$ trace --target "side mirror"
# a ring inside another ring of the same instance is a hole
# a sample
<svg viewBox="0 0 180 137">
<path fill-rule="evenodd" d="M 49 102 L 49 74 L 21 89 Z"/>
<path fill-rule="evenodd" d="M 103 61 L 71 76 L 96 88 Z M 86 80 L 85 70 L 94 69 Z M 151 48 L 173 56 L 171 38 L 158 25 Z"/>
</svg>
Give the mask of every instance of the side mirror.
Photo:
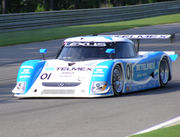
<svg viewBox="0 0 180 137">
<path fill-rule="evenodd" d="M 43 58 L 44 61 L 45 59 L 45 55 L 43 54 L 47 53 L 47 49 L 40 49 L 40 53 L 42 54 Z"/>
<path fill-rule="evenodd" d="M 115 49 L 113 49 L 109 48 L 108 50 L 107 48 L 105 52 L 109 54 L 114 54 L 115 53 Z"/>
</svg>

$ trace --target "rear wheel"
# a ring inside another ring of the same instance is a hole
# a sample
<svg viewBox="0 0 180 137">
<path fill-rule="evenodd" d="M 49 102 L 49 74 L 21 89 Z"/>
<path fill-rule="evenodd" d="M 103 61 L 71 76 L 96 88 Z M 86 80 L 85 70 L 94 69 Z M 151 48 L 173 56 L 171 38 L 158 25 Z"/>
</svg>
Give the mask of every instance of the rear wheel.
<svg viewBox="0 0 180 137">
<path fill-rule="evenodd" d="M 160 63 L 159 72 L 159 78 L 161 87 L 163 87 L 168 83 L 169 79 L 169 72 L 170 74 L 169 66 L 168 62 L 166 58 L 163 58 Z"/>
<path fill-rule="evenodd" d="M 122 91 L 123 91 L 124 83 L 124 79 L 123 74 L 122 67 L 118 65 L 117 64 L 113 70 L 112 83 L 112 85 L 114 93 L 114 95 L 118 96 L 121 95 Z"/>
</svg>

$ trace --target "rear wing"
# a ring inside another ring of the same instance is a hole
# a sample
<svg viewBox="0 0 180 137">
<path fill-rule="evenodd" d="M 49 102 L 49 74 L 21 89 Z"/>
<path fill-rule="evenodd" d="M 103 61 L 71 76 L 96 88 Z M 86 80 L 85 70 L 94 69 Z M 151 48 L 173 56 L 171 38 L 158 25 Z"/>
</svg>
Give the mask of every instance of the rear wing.
<svg viewBox="0 0 180 137">
<path fill-rule="evenodd" d="M 116 37 L 125 38 L 133 40 L 137 40 L 137 52 L 139 52 L 140 40 L 146 39 L 144 40 L 151 39 L 170 39 L 171 44 L 173 42 L 175 38 L 175 34 L 160 34 L 158 35 L 154 34 L 152 35 L 113 35 Z M 169 56 L 172 61 L 175 61 L 178 57 L 177 53 L 176 55 L 174 51 L 165 51 L 165 53 Z M 145 52 L 140 52 L 140 54 L 143 54 L 147 52 Z"/>
<path fill-rule="evenodd" d="M 168 39 L 176 36 L 174 35 L 176 34 L 149 34 L 145 35 L 143 34 L 141 35 L 113 35 L 113 36 L 122 38 L 133 39 Z"/>
<path fill-rule="evenodd" d="M 170 39 L 170 42 L 173 42 L 175 37 L 175 34 L 151 34 L 153 35 L 149 34 L 145 35 L 144 34 L 140 35 L 142 34 L 138 35 L 113 35 L 114 37 L 125 38 L 133 40 L 137 40 L 137 53 L 139 51 L 140 41 L 141 40 L 147 40 L 150 39 L 148 40 L 153 39 Z"/>
</svg>

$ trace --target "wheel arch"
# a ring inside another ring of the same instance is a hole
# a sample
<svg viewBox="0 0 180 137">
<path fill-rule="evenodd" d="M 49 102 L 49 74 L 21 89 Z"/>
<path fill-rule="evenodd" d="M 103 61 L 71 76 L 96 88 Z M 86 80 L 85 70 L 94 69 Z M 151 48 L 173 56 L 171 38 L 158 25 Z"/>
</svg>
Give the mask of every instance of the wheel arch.
<svg viewBox="0 0 180 137">
<path fill-rule="evenodd" d="M 161 63 L 162 59 L 166 59 L 168 63 L 169 71 L 169 80 L 168 80 L 169 82 L 172 78 L 172 63 L 168 55 L 163 55 L 160 60 L 159 63 L 159 67 L 160 65 L 160 61 Z"/>
<path fill-rule="evenodd" d="M 159 72 L 161 61 L 164 59 L 167 61 L 169 70 L 169 75 L 168 73 L 169 77 L 168 80 L 169 82 L 172 78 L 172 63 L 168 55 L 164 55 L 162 56 L 161 57 L 159 63 L 158 67 L 159 65 L 158 69 L 158 73 L 160 76 L 160 72 Z M 160 78 L 159 76 L 159 81 L 160 87 L 163 87 L 167 84 L 163 85 L 161 83 Z"/>
<path fill-rule="evenodd" d="M 123 62 L 116 62 L 116 64 L 115 62 L 111 71 L 111 87 L 113 91 L 112 78 L 113 80 L 113 71 L 114 69 L 117 65 L 121 67 L 122 69 L 123 76 L 124 80 L 124 84 L 123 88 L 122 93 L 125 93 L 125 87 L 126 83 L 125 85 L 126 79 L 125 72 L 125 68 L 123 64 Z"/>
</svg>

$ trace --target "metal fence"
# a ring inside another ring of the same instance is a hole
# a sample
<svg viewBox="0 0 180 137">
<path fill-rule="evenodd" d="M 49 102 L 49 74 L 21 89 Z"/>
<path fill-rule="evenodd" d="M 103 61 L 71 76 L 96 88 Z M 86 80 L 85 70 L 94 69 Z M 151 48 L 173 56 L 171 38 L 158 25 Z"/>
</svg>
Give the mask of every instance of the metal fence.
<svg viewBox="0 0 180 137">
<path fill-rule="evenodd" d="M 1 14 L 0 17 L 0 32 L 14 31 L 19 30 L 26 30 L 42 28 L 47 28 L 61 26 L 66 26 L 79 25 L 90 24 L 103 23 L 121 21 L 149 17 L 163 15 L 176 13 L 180 13 L 180 1 L 178 0 L 177 1 L 165 2 L 154 3 L 150 4 L 146 4 L 131 6 L 118 7 L 110 8 L 101 8 L 91 9 L 69 10 L 59 11 L 37 12 L 30 13 L 10 14 Z"/>
</svg>

